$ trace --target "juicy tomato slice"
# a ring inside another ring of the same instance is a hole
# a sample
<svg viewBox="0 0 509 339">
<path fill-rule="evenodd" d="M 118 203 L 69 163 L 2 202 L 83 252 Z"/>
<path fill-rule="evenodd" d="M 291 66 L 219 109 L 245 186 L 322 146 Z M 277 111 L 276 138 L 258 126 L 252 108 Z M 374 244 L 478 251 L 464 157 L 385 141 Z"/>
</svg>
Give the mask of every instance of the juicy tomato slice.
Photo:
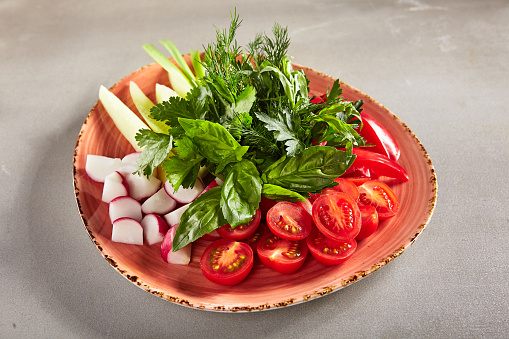
<svg viewBox="0 0 509 339">
<path fill-rule="evenodd" d="M 388 185 L 382 182 L 374 180 L 370 180 L 359 186 L 360 197 L 359 202 L 364 205 L 370 205 L 375 207 L 378 214 L 379 219 L 387 219 L 393 217 L 399 209 L 399 202 L 394 192 L 390 189 Z"/>
<path fill-rule="evenodd" d="M 316 260 L 322 264 L 327 266 L 340 264 L 350 258 L 357 248 L 357 243 L 355 239 L 346 239 L 339 241 L 333 240 L 327 237 L 316 228 L 315 227 L 306 241 L 309 251 Z"/>
<path fill-rule="evenodd" d="M 332 187 L 326 188 L 322 190 L 322 194 L 325 194 L 333 192 L 340 192 L 344 193 L 348 195 L 354 199 L 354 201 L 358 201 L 359 197 L 359 191 L 356 185 L 351 181 L 345 178 L 337 178 L 334 180 L 337 184 L 338 185 Z"/>
<path fill-rule="evenodd" d="M 237 240 L 241 240 L 248 237 L 254 233 L 258 227 L 260 223 L 261 217 L 261 212 L 259 208 L 253 217 L 250 222 L 238 226 L 231 230 L 231 225 L 227 224 L 217 229 L 217 233 L 218 233 L 220 237 L 230 239 Z"/>
<path fill-rule="evenodd" d="M 284 274 L 289 274 L 298 270 L 304 263 L 308 253 L 308 249 L 305 240 L 293 241 L 281 238 L 269 231 L 259 240 L 257 247 L 257 252 L 260 259 L 265 266 L 271 269 Z"/>
<path fill-rule="evenodd" d="M 252 269 L 254 256 L 250 246 L 242 242 L 237 242 L 231 239 L 220 239 L 211 243 L 205 250 L 202 255 L 200 262 L 200 268 L 207 279 L 215 283 L 228 286 L 237 284 L 244 280 Z"/>
<path fill-rule="evenodd" d="M 305 239 L 310 234 L 312 227 L 312 219 L 307 212 L 303 208 L 296 204 L 291 202 L 282 201 L 273 206 L 267 213 L 267 217 L 266 218 L 269 229 L 276 235 L 284 239 L 293 240 L 298 240 Z"/>
<path fill-rule="evenodd" d="M 360 205 L 359 208 L 361 212 L 361 216 L 362 222 L 360 233 L 356 236 L 356 240 L 361 240 L 367 238 L 373 234 L 376 230 L 378 226 L 379 222 L 378 214 L 375 207 L 370 205 Z"/>
<path fill-rule="evenodd" d="M 408 175 L 405 169 L 395 161 L 381 154 L 361 148 L 354 148 L 352 153 L 356 155 L 356 158 L 350 168 L 345 172 L 345 176 L 360 173 L 366 173 L 363 175 L 373 178 L 384 176 L 404 181 L 408 181 L 409 179 Z"/>
<path fill-rule="evenodd" d="M 252 249 L 255 255 L 256 253 L 257 255 L 257 245 L 260 240 L 264 234 L 265 235 L 269 231 L 268 227 L 265 223 L 261 222 L 258 227 L 253 234 L 241 240 L 243 242 L 249 245 Z"/>
<path fill-rule="evenodd" d="M 400 155 L 400 150 L 398 145 L 395 139 L 385 126 L 381 124 L 374 118 L 370 115 L 364 111 L 361 112 L 361 117 L 363 124 L 363 128 L 358 132 L 369 144 L 373 144 L 375 146 L 371 149 L 378 153 L 382 154 L 386 156 L 392 160 L 397 161 Z"/>
<path fill-rule="evenodd" d="M 346 239 L 352 239 L 356 237 L 360 230 L 361 224 L 361 214 L 357 203 L 349 196 L 343 193 L 337 192 L 325 195 L 322 195 L 314 202 L 312 211 L 315 224 L 322 233 L 333 240 L 342 241 Z"/>
<path fill-rule="evenodd" d="M 310 218 L 312 218 L 312 208 L 313 200 L 310 198 L 305 198 L 305 201 L 298 201 L 296 204 L 300 206 L 302 208 L 309 214 Z"/>
</svg>

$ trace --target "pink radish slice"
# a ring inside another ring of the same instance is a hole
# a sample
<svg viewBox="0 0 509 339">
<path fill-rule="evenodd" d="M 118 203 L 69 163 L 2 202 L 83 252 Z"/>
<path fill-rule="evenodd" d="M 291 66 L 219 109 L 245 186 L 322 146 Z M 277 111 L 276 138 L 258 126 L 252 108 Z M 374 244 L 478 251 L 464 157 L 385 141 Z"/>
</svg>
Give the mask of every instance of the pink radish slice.
<svg viewBox="0 0 509 339">
<path fill-rule="evenodd" d="M 94 181 L 104 183 L 106 176 L 117 170 L 121 165 L 121 158 L 112 158 L 104 156 L 98 155 L 91 155 L 89 154 L 86 161 L 85 170 L 88 176 Z"/>
<path fill-rule="evenodd" d="M 195 183 L 194 187 L 190 188 L 186 188 L 180 187 L 176 193 L 171 183 L 168 181 L 164 182 L 164 187 L 168 195 L 178 202 L 185 204 L 189 203 L 195 200 L 200 194 L 204 190 L 204 186 L 203 182 L 198 178 Z"/>
<path fill-rule="evenodd" d="M 217 184 L 218 186 L 222 186 L 224 182 L 223 180 L 218 177 L 217 176 L 214 180 Z"/>
<path fill-rule="evenodd" d="M 142 205 L 142 212 L 146 214 L 153 213 L 161 215 L 166 214 L 174 210 L 177 205 L 177 202 L 169 196 L 164 188 L 160 188 L 157 192 L 146 200 Z"/>
<path fill-rule="evenodd" d="M 186 204 L 164 215 L 163 217 L 169 226 L 170 227 L 172 227 L 180 223 L 180 221 L 182 214 L 186 211 L 190 204 Z"/>
<path fill-rule="evenodd" d="M 156 193 L 161 187 L 161 181 L 155 177 L 151 176 L 149 180 L 147 177 L 132 173 L 124 175 L 128 183 L 129 187 L 130 196 L 139 201 L 148 198 Z"/>
<path fill-rule="evenodd" d="M 137 161 L 140 156 L 141 156 L 141 152 L 136 152 L 128 154 L 121 159 L 121 164 L 117 170 L 123 174 L 131 174 L 137 171 L 138 169 Z"/>
<path fill-rule="evenodd" d="M 190 243 L 179 250 L 175 252 L 172 252 L 172 245 L 178 225 L 177 225 L 170 228 L 166 234 L 161 245 L 161 255 L 164 261 L 171 264 L 175 264 L 186 265 L 190 263 L 191 255 L 192 243 Z"/>
<path fill-rule="evenodd" d="M 102 201 L 108 203 L 114 199 L 121 196 L 129 196 L 129 186 L 127 182 L 123 176 L 119 172 L 115 171 L 105 177 L 102 195 Z"/>
<path fill-rule="evenodd" d="M 164 241 L 163 240 L 165 235 L 169 229 L 167 223 L 159 215 L 153 214 L 147 214 L 141 222 L 143 229 L 144 237 L 147 243 L 150 245 Z"/>
<path fill-rule="evenodd" d="M 141 204 L 135 199 L 131 197 L 127 196 L 122 196 L 114 199 L 109 203 L 109 217 L 112 222 L 120 218 L 126 217 L 134 219 L 141 223 L 142 217 Z"/>
<path fill-rule="evenodd" d="M 115 242 L 125 243 L 128 244 L 143 245 L 143 228 L 140 222 L 134 219 L 124 217 L 114 221 L 112 231 L 111 240 Z"/>
</svg>

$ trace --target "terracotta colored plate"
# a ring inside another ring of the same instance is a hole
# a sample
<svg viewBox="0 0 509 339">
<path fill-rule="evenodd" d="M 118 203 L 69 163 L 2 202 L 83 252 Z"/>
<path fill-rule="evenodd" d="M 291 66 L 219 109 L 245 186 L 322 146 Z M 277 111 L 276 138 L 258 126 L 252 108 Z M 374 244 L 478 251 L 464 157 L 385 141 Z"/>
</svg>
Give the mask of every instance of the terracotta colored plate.
<svg viewBox="0 0 509 339">
<path fill-rule="evenodd" d="M 349 100 L 364 99 L 363 108 L 387 127 L 399 143 L 401 150 L 400 164 L 407 170 L 411 180 L 405 183 L 394 183 L 392 187 L 399 198 L 401 207 L 396 217 L 382 222 L 375 234 L 360 242 L 354 255 L 346 262 L 338 266 L 326 267 L 318 263 L 310 256 L 300 270 L 290 275 L 283 275 L 265 268 L 260 262 L 255 261 L 255 266 L 249 277 L 241 283 L 232 287 L 225 287 L 211 283 L 203 276 L 199 267 L 200 256 L 208 242 L 201 240 L 194 244 L 191 265 L 183 266 L 166 264 L 161 258 L 159 245 L 127 245 L 110 241 L 112 227 L 108 217 L 108 205 L 101 201 L 102 185 L 90 180 L 84 171 L 87 153 L 115 157 L 121 157 L 134 150 L 116 129 L 100 102 L 94 106 L 83 125 L 76 145 L 74 159 L 74 184 L 77 203 L 84 225 L 92 240 L 109 264 L 130 281 L 146 291 L 169 301 L 194 308 L 215 311 L 252 311 L 274 309 L 311 300 L 338 290 L 366 276 L 382 267 L 404 252 L 419 236 L 427 224 L 435 208 L 437 189 L 436 176 L 430 159 L 421 143 L 405 124 L 384 107 L 363 93 L 343 83 L 343 96 Z M 132 109 L 137 112 L 129 93 L 129 82 L 134 81 L 155 102 L 155 82 L 169 85 L 167 73 L 155 62 L 129 75 L 117 83 L 111 90 Z M 305 67 L 295 66 L 295 68 L 303 68 L 310 81 L 311 94 L 316 95 L 324 93 L 334 80 L 330 77 Z"/>
</svg>

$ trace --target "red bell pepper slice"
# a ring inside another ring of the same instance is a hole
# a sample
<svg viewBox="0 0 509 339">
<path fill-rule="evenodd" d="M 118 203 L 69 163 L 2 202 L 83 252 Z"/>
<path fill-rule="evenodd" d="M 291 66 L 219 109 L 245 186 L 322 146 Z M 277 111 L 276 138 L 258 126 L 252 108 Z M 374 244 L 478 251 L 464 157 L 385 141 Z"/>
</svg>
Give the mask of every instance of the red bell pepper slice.
<svg viewBox="0 0 509 339">
<path fill-rule="evenodd" d="M 363 111 L 361 112 L 361 116 L 363 123 L 363 127 L 358 133 L 366 140 L 368 144 L 372 144 L 375 146 L 369 149 L 373 151 L 382 154 L 395 161 L 399 160 L 400 152 L 399 147 L 395 139 L 385 126 L 381 124 L 369 114 Z"/>
<path fill-rule="evenodd" d="M 345 173 L 346 176 L 355 173 L 369 173 L 368 175 L 372 178 L 376 178 L 384 176 L 404 181 L 408 181 L 409 177 L 405 169 L 395 161 L 381 154 L 371 151 L 359 148 L 354 148 L 352 153 L 357 156 L 352 165 Z"/>
</svg>

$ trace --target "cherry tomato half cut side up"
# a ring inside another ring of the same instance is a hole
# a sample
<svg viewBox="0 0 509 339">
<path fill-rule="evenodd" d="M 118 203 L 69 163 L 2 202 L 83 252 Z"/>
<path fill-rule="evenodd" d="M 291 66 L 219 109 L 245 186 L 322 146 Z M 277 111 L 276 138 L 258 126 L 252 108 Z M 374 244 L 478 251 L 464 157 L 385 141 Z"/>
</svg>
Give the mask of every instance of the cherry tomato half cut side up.
<svg viewBox="0 0 509 339">
<path fill-rule="evenodd" d="M 200 268 L 207 279 L 215 283 L 228 286 L 234 285 L 239 283 L 245 279 L 253 267 L 253 252 L 250 246 L 242 242 L 237 242 L 230 239 L 221 239 L 213 242 L 207 247 L 202 255 L 200 262 Z"/>
<path fill-rule="evenodd" d="M 326 188 L 321 193 L 340 192 L 344 193 L 352 197 L 356 202 L 359 198 L 359 192 L 357 186 L 351 181 L 347 179 L 343 178 L 337 178 L 334 180 L 337 184 L 338 185 L 332 187 Z"/>
<path fill-rule="evenodd" d="M 341 241 L 336 241 L 327 237 L 316 228 L 315 227 L 306 241 L 309 251 L 314 258 L 320 263 L 327 266 L 341 264 L 350 258 L 356 250 L 357 246 L 355 239 L 345 239 Z"/>
<path fill-rule="evenodd" d="M 259 240 L 257 247 L 257 252 L 260 259 L 265 266 L 280 273 L 287 274 L 295 272 L 304 264 L 308 251 L 307 245 L 305 240 L 293 241 L 281 238 L 269 231 Z"/>
<path fill-rule="evenodd" d="M 375 207 L 370 205 L 360 205 L 359 208 L 361 212 L 361 217 L 362 221 L 360 233 L 356 236 L 356 240 L 361 240 L 367 238 L 373 234 L 376 230 L 378 226 L 379 222 L 378 214 Z"/>
<path fill-rule="evenodd" d="M 241 240 L 243 242 L 249 245 L 252 249 L 255 255 L 256 253 L 257 255 L 257 245 L 261 238 L 269 231 L 268 227 L 265 223 L 261 222 L 258 227 L 253 234 L 246 238 Z"/>
<path fill-rule="evenodd" d="M 276 235 L 284 239 L 293 240 L 298 240 L 305 239 L 310 234 L 312 226 L 312 220 L 309 215 L 309 213 L 297 204 L 290 202 L 282 201 L 273 206 L 267 213 L 267 224 L 270 230 Z"/>
<path fill-rule="evenodd" d="M 389 131 L 373 117 L 364 111 L 361 111 L 361 117 L 363 126 L 359 133 L 368 143 L 375 146 L 371 149 L 375 152 L 385 155 L 390 159 L 396 161 L 399 159 L 400 153 L 399 147 L 395 139 Z"/>
<path fill-rule="evenodd" d="M 325 235 L 333 240 L 342 241 L 346 239 L 352 239 L 356 237 L 360 230 L 361 224 L 361 216 L 359 208 L 356 202 L 349 196 L 343 193 L 338 192 L 320 196 L 313 204 L 313 219 L 318 229 Z"/>
<path fill-rule="evenodd" d="M 360 196 L 359 202 L 364 205 L 370 205 L 375 207 L 378 214 L 379 219 L 387 219 L 393 217 L 399 209 L 399 201 L 394 193 L 387 184 L 379 181 L 372 180 L 366 182 L 358 187 L 359 188 Z"/>
<path fill-rule="evenodd" d="M 241 240 L 248 237 L 254 233 L 258 227 L 260 223 L 261 217 L 261 213 L 259 208 L 249 223 L 240 225 L 231 230 L 231 225 L 227 224 L 217 229 L 217 233 L 223 238 L 231 239 L 236 240 Z"/>
</svg>

